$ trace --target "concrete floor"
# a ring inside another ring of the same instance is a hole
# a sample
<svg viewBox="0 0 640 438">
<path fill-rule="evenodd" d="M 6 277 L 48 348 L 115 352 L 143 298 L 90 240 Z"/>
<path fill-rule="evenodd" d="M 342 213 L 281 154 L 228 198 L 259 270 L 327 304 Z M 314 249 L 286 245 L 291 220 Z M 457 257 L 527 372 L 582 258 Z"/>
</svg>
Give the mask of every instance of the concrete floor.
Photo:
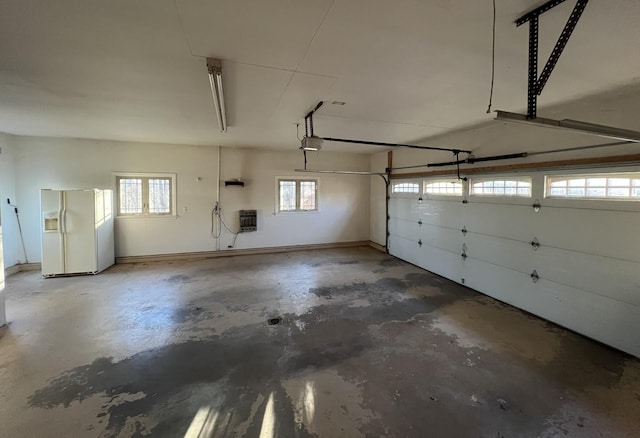
<svg viewBox="0 0 640 438">
<path fill-rule="evenodd" d="M 337 437 L 380 436 L 403 437 L 585 437 L 640 436 L 640 361 L 632 358 L 367 247 L 168 263 L 118 265 L 95 277 L 41 279 L 38 273 L 21 273 L 8 278 L 8 311 L 11 324 L 0 331 L 0 436 L 17 437 L 166 436 Z M 280 325 L 268 325 L 268 318 L 282 316 Z"/>
</svg>

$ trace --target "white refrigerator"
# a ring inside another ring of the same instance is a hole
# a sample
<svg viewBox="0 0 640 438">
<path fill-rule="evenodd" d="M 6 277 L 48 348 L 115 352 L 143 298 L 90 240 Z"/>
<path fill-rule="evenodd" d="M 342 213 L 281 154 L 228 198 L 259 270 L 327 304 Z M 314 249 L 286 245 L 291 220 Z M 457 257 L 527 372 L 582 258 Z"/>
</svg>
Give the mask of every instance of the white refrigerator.
<svg viewBox="0 0 640 438">
<path fill-rule="evenodd" d="M 47 277 L 74 274 L 96 274 L 114 264 L 113 197 L 113 190 L 60 190 L 42 189 L 41 193 L 42 267 L 42 276 Z"/>
</svg>

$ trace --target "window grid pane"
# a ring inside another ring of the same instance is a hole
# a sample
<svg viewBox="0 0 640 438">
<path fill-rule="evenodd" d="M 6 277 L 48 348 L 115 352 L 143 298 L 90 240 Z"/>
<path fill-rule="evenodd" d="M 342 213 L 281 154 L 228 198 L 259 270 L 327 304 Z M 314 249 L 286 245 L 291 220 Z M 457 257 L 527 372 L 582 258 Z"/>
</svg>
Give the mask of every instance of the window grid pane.
<svg viewBox="0 0 640 438">
<path fill-rule="evenodd" d="M 149 213 L 156 214 L 170 214 L 171 196 L 170 178 L 152 178 L 148 180 L 149 196 Z"/>
<path fill-rule="evenodd" d="M 424 192 L 428 194 L 441 195 L 462 195 L 463 188 L 462 183 L 458 182 L 446 181 L 439 181 L 433 182 L 425 181 L 424 186 Z"/>
<path fill-rule="evenodd" d="M 477 181 L 472 184 L 471 189 L 471 194 L 475 195 L 500 196 L 531 197 L 531 182 L 519 179 L 509 179 L 507 180 L 495 180 Z"/>
<path fill-rule="evenodd" d="M 315 181 L 300 181 L 300 210 L 316 210 L 316 185 Z"/>
<path fill-rule="evenodd" d="M 296 211 L 296 181 L 279 181 L 279 211 Z"/>
<path fill-rule="evenodd" d="M 395 193 L 419 193 L 419 184 L 415 183 L 398 183 L 393 185 L 393 189 L 392 192 Z"/>
<path fill-rule="evenodd" d="M 138 178 L 121 178 L 119 181 L 119 213 L 125 215 L 136 214 L 140 214 L 143 212 L 142 189 L 142 179 Z"/>
<path fill-rule="evenodd" d="M 315 211 L 318 209 L 317 198 L 317 192 L 318 184 L 317 180 L 307 180 L 293 179 L 291 180 L 278 180 L 277 184 L 278 196 L 277 203 L 278 211 L 282 212 L 311 211 Z"/>
<path fill-rule="evenodd" d="M 640 175 L 636 174 L 628 176 L 624 175 L 605 175 L 599 174 L 591 176 L 565 176 L 547 177 L 546 192 L 546 196 L 550 197 L 571 198 L 594 198 L 627 199 L 636 200 L 640 199 L 640 190 L 636 189 L 640 186 Z"/>
</svg>

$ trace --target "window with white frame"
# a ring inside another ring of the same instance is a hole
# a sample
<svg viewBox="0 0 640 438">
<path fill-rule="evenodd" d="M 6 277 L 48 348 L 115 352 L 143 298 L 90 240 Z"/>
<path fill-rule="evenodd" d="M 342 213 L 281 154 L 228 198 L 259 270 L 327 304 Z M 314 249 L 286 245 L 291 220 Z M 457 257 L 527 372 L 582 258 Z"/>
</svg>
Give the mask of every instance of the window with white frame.
<svg viewBox="0 0 640 438">
<path fill-rule="evenodd" d="M 318 210 L 318 205 L 317 192 L 318 183 L 317 179 L 278 179 L 278 212 L 284 212 L 307 211 L 314 211 Z"/>
<path fill-rule="evenodd" d="M 509 177 L 505 178 L 490 178 L 472 179 L 470 186 L 470 195 L 487 196 L 501 196 L 524 197 L 531 197 L 532 193 L 532 185 L 531 178 L 527 177 Z"/>
<path fill-rule="evenodd" d="M 640 172 L 630 173 L 600 174 L 546 176 L 545 187 L 545 197 L 552 198 L 575 198 L 598 199 L 631 200 L 640 200 Z"/>
<path fill-rule="evenodd" d="M 127 217 L 142 216 L 155 217 L 175 215 L 175 182 L 176 178 L 175 174 L 125 173 L 117 173 L 115 176 L 117 199 L 117 215 L 120 217 Z"/>
<path fill-rule="evenodd" d="M 438 195 L 461 196 L 463 192 L 463 185 L 461 181 L 441 180 L 424 180 L 423 191 L 425 194 Z"/>
<path fill-rule="evenodd" d="M 416 183 L 400 182 L 402 183 L 397 183 L 393 184 L 392 189 L 392 193 L 415 193 L 415 194 L 419 193 L 419 185 L 420 184 Z"/>
</svg>

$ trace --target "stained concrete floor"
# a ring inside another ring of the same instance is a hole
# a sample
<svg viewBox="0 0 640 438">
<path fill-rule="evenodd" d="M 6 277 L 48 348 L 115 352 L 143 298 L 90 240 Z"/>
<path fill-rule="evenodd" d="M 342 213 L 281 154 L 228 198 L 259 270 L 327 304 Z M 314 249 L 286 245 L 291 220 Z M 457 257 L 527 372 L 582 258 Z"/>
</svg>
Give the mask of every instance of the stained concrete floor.
<svg viewBox="0 0 640 438">
<path fill-rule="evenodd" d="M 352 248 L 167 263 L 118 265 L 95 277 L 43 279 L 36 273 L 20 273 L 8 279 L 8 311 L 11 324 L 0 332 L 0 436 L 12 437 L 168 436 L 333 437 L 585 437 L 640 436 L 640 361 L 369 248 Z M 268 325 L 270 317 L 282 317 L 281 324 Z"/>
</svg>

